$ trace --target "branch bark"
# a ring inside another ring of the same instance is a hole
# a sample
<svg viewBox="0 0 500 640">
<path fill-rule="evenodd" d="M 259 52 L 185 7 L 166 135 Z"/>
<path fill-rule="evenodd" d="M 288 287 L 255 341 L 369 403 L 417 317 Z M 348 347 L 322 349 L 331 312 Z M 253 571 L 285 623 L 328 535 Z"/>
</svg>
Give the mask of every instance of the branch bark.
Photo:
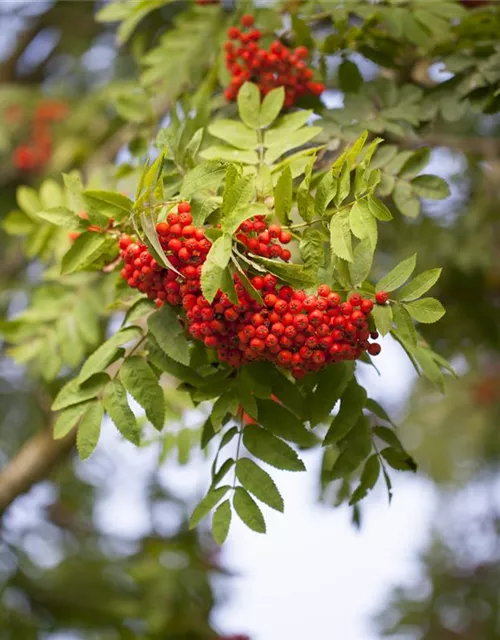
<svg viewBox="0 0 500 640">
<path fill-rule="evenodd" d="M 24 445 L 18 453 L 0 472 L 0 515 L 20 495 L 26 492 L 36 483 L 47 477 L 51 470 L 71 451 L 76 439 L 76 429 L 61 440 L 54 440 L 50 429 L 45 429 L 34 436 Z"/>
</svg>

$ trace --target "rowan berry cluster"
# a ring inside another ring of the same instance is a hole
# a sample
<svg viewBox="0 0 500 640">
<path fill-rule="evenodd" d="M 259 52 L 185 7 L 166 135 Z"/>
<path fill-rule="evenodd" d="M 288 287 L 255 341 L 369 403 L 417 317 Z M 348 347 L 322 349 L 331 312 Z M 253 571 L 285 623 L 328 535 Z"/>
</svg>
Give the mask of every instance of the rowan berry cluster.
<svg viewBox="0 0 500 640">
<path fill-rule="evenodd" d="M 262 34 L 260 30 L 252 28 L 255 22 L 252 15 L 244 15 L 241 20 L 242 29 L 235 27 L 229 27 L 228 32 L 229 41 L 224 44 L 226 65 L 232 76 L 229 87 L 224 92 L 226 99 L 232 101 L 236 99 L 240 87 L 247 81 L 251 81 L 257 84 L 263 96 L 267 95 L 270 91 L 283 85 L 285 92 L 284 106 L 289 107 L 294 105 L 298 97 L 308 94 L 319 96 L 325 89 L 324 84 L 313 81 L 313 72 L 307 65 L 305 61 L 310 53 L 305 46 L 297 47 L 293 52 L 279 41 L 274 41 L 267 50 L 259 46 Z"/>
<path fill-rule="evenodd" d="M 193 339 L 203 342 L 207 348 L 215 349 L 219 360 L 235 367 L 257 360 L 271 361 L 284 368 L 289 369 L 294 377 L 301 378 L 309 371 L 316 371 L 333 362 L 358 359 L 365 350 L 372 356 L 380 353 L 380 344 L 368 342 L 378 337 L 377 332 L 370 332 L 369 321 L 374 302 L 355 293 L 342 303 L 339 294 L 331 291 L 329 285 L 321 285 L 316 294 L 310 295 L 286 285 L 279 285 L 276 277 L 269 273 L 263 276 L 259 275 L 249 278 L 253 288 L 259 292 L 263 302 L 257 301 L 248 290 L 238 273 L 234 273 L 234 287 L 238 302 L 233 302 L 226 294 L 219 290 L 211 304 L 203 295 L 200 282 L 202 267 L 212 243 L 206 238 L 204 230 L 193 225 L 189 202 L 177 205 L 177 212 L 169 213 L 165 221 L 157 224 L 158 237 L 172 265 L 179 273 L 158 264 L 146 246 L 125 235 L 120 238 L 120 254 L 125 263 L 121 274 L 128 284 L 146 294 L 160 306 L 165 302 L 174 306 L 182 306 L 185 312 L 187 330 Z M 261 216 L 257 217 L 242 224 L 237 235 L 248 233 L 266 234 L 283 242 L 290 241 L 288 232 L 277 225 L 267 226 Z M 262 243 L 271 258 L 270 248 L 279 245 Z"/>
<path fill-rule="evenodd" d="M 15 148 L 12 157 L 13 164 L 19 171 L 34 171 L 42 168 L 51 159 L 53 148 L 52 134 L 50 128 L 51 124 L 64 118 L 68 112 L 68 107 L 64 102 L 46 99 L 40 102 L 35 110 L 31 127 L 31 136 L 29 144 L 22 144 Z M 23 117 L 23 112 L 19 105 L 12 105 L 4 114 L 7 120 L 19 123 Z"/>
<path fill-rule="evenodd" d="M 265 216 L 254 216 L 256 217 L 243 222 L 240 226 L 237 232 L 236 237 L 249 251 L 257 255 L 268 258 L 280 258 L 285 261 L 289 261 L 291 257 L 291 252 L 287 249 L 283 249 L 282 244 L 288 244 L 292 239 L 292 235 L 288 230 L 283 230 L 279 224 L 272 224 L 268 226 L 265 220 Z"/>
</svg>

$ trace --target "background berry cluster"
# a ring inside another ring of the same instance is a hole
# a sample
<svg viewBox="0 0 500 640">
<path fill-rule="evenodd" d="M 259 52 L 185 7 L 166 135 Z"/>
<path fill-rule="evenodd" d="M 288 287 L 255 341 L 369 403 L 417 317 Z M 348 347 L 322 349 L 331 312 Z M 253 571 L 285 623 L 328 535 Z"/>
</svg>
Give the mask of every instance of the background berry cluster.
<svg viewBox="0 0 500 640">
<path fill-rule="evenodd" d="M 258 86 L 263 96 L 267 95 L 270 91 L 283 85 L 285 93 L 284 107 L 289 107 L 294 105 L 298 97 L 308 94 L 319 96 L 324 90 L 324 85 L 313 81 L 313 71 L 304 63 L 310 53 L 306 47 L 301 46 L 292 51 L 279 41 L 274 41 L 267 50 L 259 46 L 262 35 L 261 30 L 253 29 L 254 19 L 252 15 L 244 15 L 241 20 L 242 29 L 231 26 L 228 30 L 229 41 L 224 44 L 226 65 L 232 76 L 229 87 L 225 91 L 225 98 L 231 101 L 236 100 L 239 89 L 246 81 L 252 81 Z"/>
</svg>

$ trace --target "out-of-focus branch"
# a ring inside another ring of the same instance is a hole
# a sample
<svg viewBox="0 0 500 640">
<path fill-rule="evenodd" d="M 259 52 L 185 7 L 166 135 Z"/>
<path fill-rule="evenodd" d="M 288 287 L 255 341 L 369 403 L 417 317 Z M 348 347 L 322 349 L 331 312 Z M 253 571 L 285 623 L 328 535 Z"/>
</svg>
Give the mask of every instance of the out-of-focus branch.
<svg viewBox="0 0 500 640">
<path fill-rule="evenodd" d="M 34 436 L 23 446 L 19 452 L 0 472 L 0 515 L 20 495 L 29 490 L 33 485 L 46 477 L 50 472 L 72 449 L 76 436 L 75 430 L 62 439 L 54 440 L 50 429 L 46 429 Z"/>
</svg>

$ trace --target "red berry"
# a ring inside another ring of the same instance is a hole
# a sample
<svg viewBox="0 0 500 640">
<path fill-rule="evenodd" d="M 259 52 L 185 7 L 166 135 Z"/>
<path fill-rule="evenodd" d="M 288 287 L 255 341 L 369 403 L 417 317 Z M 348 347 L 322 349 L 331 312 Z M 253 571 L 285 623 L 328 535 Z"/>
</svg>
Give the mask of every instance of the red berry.
<svg viewBox="0 0 500 640">
<path fill-rule="evenodd" d="M 372 301 L 366 299 L 361 302 L 361 303 L 360 307 L 362 312 L 366 314 L 368 314 L 372 311 L 373 307 L 374 306 Z"/>
<path fill-rule="evenodd" d="M 191 205 L 187 202 L 182 202 L 177 206 L 177 210 L 179 214 L 184 213 L 189 213 L 191 210 Z"/>
<path fill-rule="evenodd" d="M 329 296 L 330 292 L 330 288 L 328 285 L 324 284 L 323 284 L 318 287 L 318 295 L 322 297 L 326 298 Z"/>
<path fill-rule="evenodd" d="M 389 296 L 387 292 L 383 291 L 379 291 L 381 292 L 377 292 L 375 298 L 377 303 L 380 304 L 384 304 L 389 300 Z"/>
<path fill-rule="evenodd" d="M 254 18 L 251 14 L 246 14 L 242 16 L 241 21 L 242 26 L 246 27 L 250 27 L 253 26 L 254 22 Z"/>
<path fill-rule="evenodd" d="M 377 343 L 372 343 L 368 346 L 367 350 L 370 355 L 374 356 L 378 355 L 381 351 L 381 345 Z"/>
</svg>

